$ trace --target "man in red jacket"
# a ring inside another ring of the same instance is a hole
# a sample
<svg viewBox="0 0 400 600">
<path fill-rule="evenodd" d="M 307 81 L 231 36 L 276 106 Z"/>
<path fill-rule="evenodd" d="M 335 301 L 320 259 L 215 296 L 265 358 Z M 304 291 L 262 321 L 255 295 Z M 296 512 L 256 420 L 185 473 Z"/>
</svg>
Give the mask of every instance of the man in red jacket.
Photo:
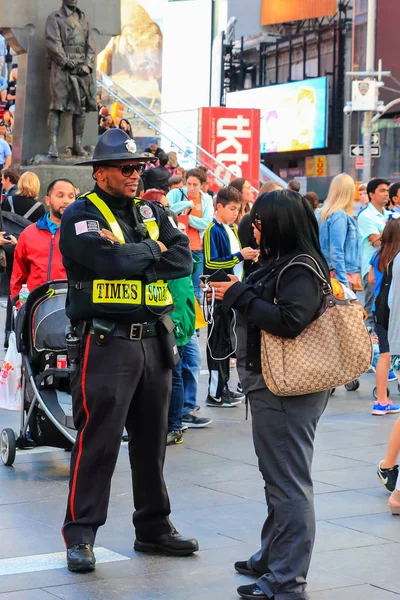
<svg viewBox="0 0 400 600">
<path fill-rule="evenodd" d="M 27 284 L 29 292 L 48 281 L 60 279 L 66 279 L 66 272 L 62 263 L 62 258 L 59 248 L 59 231 L 62 215 L 66 207 L 75 200 L 75 189 L 73 183 L 66 179 L 59 179 L 54 181 L 49 185 L 45 199 L 49 211 L 35 223 L 27 227 L 20 236 L 15 250 L 14 263 L 10 286 L 10 294 L 11 298 L 18 295 L 23 284 Z"/>
</svg>

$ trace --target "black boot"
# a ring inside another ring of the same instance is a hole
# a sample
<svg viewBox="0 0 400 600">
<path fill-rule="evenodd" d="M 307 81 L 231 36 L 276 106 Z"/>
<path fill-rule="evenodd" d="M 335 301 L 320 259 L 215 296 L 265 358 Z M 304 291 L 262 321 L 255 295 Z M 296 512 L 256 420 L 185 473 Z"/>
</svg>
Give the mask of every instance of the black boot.
<svg viewBox="0 0 400 600">
<path fill-rule="evenodd" d="M 94 571 L 96 562 L 95 557 L 93 551 L 93 546 L 89 544 L 85 544 L 77 544 L 72 546 L 67 549 L 67 561 L 68 569 L 73 572 L 77 572 L 82 573 Z"/>
<path fill-rule="evenodd" d="M 199 550 L 199 546 L 197 540 L 193 539 L 184 539 L 174 528 L 173 530 L 149 541 L 141 541 L 136 538 L 134 545 L 135 551 L 163 554 L 173 556 L 188 556 Z"/>
<path fill-rule="evenodd" d="M 55 111 L 53 110 L 49 112 L 48 120 L 49 142 L 48 156 L 51 158 L 58 158 L 59 156 L 57 145 L 57 141 L 61 119 L 61 115 L 60 111 Z"/>
<path fill-rule="evenodd" d="M 82 140 L 84 131 L 85 121 L 85 114 L 80 115 L 73 115 L 73 146 L 72 151 L 73 155 L 82 157 L 86 157 L 88 154 L 84 149 L 82 145 Z"/>
</svg>

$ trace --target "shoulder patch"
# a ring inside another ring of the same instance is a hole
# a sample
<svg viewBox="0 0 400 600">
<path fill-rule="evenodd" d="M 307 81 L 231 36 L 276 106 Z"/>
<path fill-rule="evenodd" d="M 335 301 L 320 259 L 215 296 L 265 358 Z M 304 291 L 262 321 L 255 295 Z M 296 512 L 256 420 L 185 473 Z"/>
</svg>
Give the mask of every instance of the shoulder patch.
<svg viewBox="0 0 400 600">
<path fill-rule="evenodd" d="M 144 220 L 145 219 L 152 219 L 154 218 L 154 214 L 152 209 L 146 204 L 142 204 L 140 207 L 140 213 Z"/>
<path fill-rule="evenodd" d="M 85 233 L 98 232 L 100 231 L 100 226 L 98 221 L 94 220 L 84 220 L 86 221 L 82 221 L 75 223 L 75 227 L 76 235 L 80 235 Z"/>
</svg>

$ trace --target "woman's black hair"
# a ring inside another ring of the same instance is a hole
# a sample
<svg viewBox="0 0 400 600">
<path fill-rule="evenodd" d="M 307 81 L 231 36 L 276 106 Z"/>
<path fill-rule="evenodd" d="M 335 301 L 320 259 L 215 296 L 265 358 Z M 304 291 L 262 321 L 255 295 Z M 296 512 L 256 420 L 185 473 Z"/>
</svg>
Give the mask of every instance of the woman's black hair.
<svg viewBox="0 0 400 600">
<path fill-rule="evenodd" d="M 309 202 L 299 193 L 288 190 L 275 190 L 259 196 L 253 206 L 251 212 L 251 219 L 261 231 L 260 252 L 262 261 L 272 258 L 282 257 L 296 250 L 301 254 L 307 254 L 313 257 L 320 265 L 329 282 L 330 277 L 328 266 L 320 248 L 318 223 Z M 261 225 L 256 221 L 261 220 Z"/>
<path fill-rule="evenodd" d="M 119 128 L 122 129 L 121 125 L 122 121 L 125 121 L 128 125 L 130 129 L 127 131 L 124 132 L 128 134 L 128 136 L 132 138 L 133 136 L 132 131 L 132 127 L 128 119 L 124 118 L 122 118 L 119 125 Z"/>
</svg>

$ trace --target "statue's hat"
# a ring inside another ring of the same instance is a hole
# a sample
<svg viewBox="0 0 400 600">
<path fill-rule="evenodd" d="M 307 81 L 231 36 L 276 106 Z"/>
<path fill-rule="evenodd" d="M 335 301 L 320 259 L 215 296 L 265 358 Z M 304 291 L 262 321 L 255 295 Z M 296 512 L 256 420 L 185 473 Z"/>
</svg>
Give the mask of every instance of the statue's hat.
<svg viewBox="0 0 400 600">
<path fill-rule="evenodd" d="M 94 150 L 92 159 L 76 163 L 78 165 L 94 165 L 108 162 L 126 160 L 138 160 L 142 162 L 151 162 L 157 160 L 155 156 L 151 153 L 138 151 L 135 141 L 124 131 L 117 128 L 113 128 L 102 134 L 97 143 Z"/>
</svg>

